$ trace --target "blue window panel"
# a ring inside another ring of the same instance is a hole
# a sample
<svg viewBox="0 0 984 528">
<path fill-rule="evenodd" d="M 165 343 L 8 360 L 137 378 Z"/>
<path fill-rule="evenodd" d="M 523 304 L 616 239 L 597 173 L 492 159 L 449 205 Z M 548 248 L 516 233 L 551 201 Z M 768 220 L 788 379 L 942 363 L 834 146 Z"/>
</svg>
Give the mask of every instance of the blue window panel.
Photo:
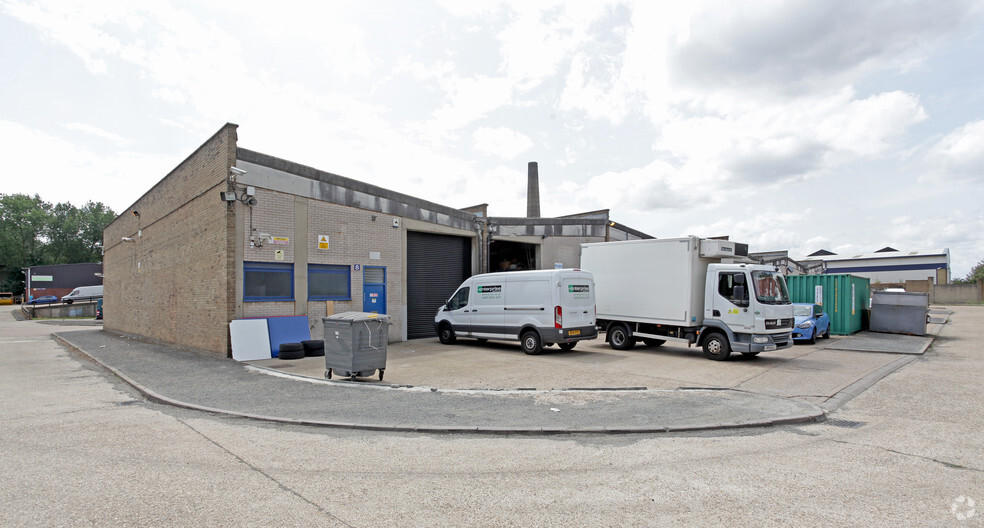
<svg viewBox="0 0 984 528">
<path fill-rule="evenodd" d="M 346 265 L 332 265 L 308 264 L 308 300 L 322 301 L 333 300 L 351 300 L 351 280 L 350 267 Z"/>
<path fill-rule="evenodd" d="M 290 301 L 294 300 L 293 284 L 294 280 L 293 264 L 249 262 L 244 262 L 244 302 L 281 301 Z"/>
</svg>

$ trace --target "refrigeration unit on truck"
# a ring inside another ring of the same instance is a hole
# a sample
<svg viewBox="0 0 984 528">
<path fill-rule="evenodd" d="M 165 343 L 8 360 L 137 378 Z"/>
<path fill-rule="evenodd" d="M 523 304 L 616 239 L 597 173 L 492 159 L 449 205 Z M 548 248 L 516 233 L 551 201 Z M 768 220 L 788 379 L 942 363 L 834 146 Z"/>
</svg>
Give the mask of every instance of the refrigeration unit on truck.
<svg viewBox="0 0 984 528">
<path fill-rule="evenodd" d="M 714 360 L 726 360 L 733 350 L 749 356 L 792 346 L 793 309 L 784 278 L 775 267 L 740 262 L 748 255 L 748 245 L 726 240 L 691 238 L 653 239 L 581 244 L 581 268 L 593 274 L 596 287 L 597 324 L 606 334 L 606 340 L 615 350 L 631 349 L 639 339 L 650 346 L 660 346 L 668 339 L 680 339 L 703 348 L 705 356 Z"/>
</svg>

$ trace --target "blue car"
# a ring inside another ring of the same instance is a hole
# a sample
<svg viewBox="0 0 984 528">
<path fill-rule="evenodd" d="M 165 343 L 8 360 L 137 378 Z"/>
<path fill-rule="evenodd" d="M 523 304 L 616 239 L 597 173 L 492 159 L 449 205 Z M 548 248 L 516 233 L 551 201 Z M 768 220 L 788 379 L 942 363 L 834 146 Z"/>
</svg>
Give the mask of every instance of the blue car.
<svg viewBox="0 0 984 528">
<path fill-rule="evenodd" d="M 829 316 L 825 313 L 820 305 L 808 303 L 794 303 L 794 311 L 795 325 L 792 332 L 792 338 L 796 341 L 805 341 L 811 344 L 815 343 L 818 337 L 825 339 L 830 338 L 830 321 Z"/>
<path fill-rule="evenodd" d="M 59 301 L 58 297 L 49 295 L 47 296 L 42 296 L 29 300 L 28 304 L 34 305 L 41 304 L 48 304 L 60 302 Z"/>
</svg>

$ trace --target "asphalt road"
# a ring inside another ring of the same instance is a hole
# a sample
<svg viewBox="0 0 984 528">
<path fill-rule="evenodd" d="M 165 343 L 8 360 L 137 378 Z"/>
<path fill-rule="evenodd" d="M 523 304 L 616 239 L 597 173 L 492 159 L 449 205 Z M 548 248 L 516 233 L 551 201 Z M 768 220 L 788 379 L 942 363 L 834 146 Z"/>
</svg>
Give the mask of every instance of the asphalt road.
<svg viewBox="0 0 984 528">
<path fill-rule="evenodd" d="M 824 423 L 730 431 L 672 434 L 520 436 L 393 433 L 277 425 L 186 410 L 148 402 L 126 384 L 51 340 L 50 331 L 67 332 L 66 328 L 13 320 L 0 313 L 0 510 L 0 526 L 122 526 L 200 525 L 223 526 L 516 526 L 626 525 L 655 526 L 981 526 L 984 515 L 975 508 L 984 498 L 984 457 L 980 437 L 984 419 L 980 390 L 984 361 L 980 340 L 984 323 L 984 307 L 958 307 L 930 350 L 838 408 Z"/>
</svg>

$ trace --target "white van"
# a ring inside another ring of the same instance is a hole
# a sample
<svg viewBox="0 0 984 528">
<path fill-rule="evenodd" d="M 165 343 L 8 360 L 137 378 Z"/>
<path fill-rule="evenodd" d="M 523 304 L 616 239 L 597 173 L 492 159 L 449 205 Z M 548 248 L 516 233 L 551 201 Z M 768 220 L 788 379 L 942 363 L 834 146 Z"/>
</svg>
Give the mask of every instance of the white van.
<svg viewBox="0 0 984 528">
<path fill-rule="evenodd" d="M 525 354 L 539 354 L 545 345 L 558 344 L 563 351 L 572 349 L 577 341 L 598 337 L 595 322 L 595 288 L 592 274 L 583 270 L 557 269 L 552 270 L 505 272 L 476 275 L 466 280 L 435 316 L 435 327 L 442 343 L 451 344 L 459 337 L 502 340 L 519 340 Z"/>
<path fill-rule="evenodd" d="M 61 302 L 68 304 L 71 304 L 75 301 L 95 300 L 103 297 L 103 288 L 102 284 L 97 286 L 85 286 L 77 288 L 67 295 L 61 298 Z"/>
</svg>

